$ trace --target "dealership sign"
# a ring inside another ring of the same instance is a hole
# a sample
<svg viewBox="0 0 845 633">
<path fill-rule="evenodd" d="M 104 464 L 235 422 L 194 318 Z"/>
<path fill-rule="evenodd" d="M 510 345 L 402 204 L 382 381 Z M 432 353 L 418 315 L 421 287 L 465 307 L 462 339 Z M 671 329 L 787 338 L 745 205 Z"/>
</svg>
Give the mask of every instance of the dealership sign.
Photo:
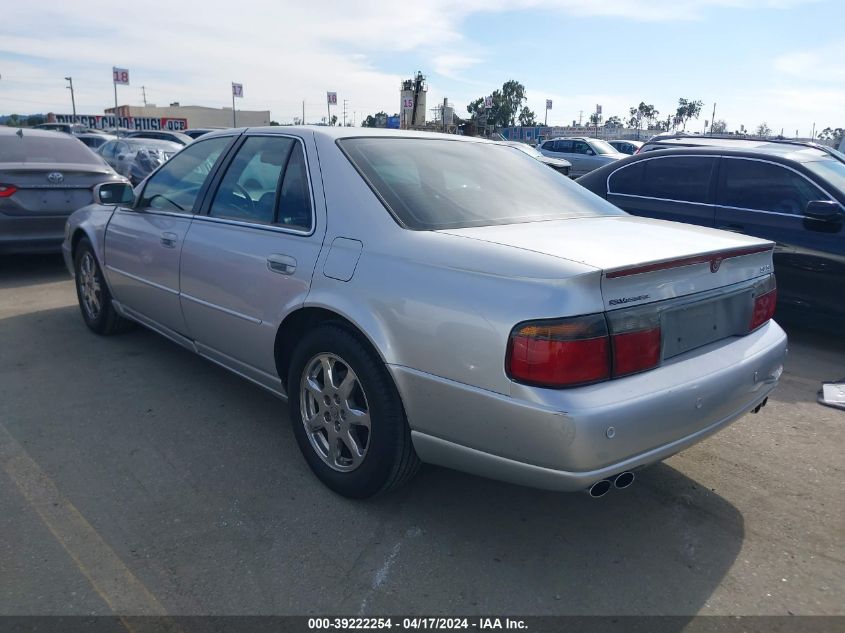
<svg viewBox="0 0 845 633">
<path fill-rule="evenodd" d="M 163 130 L 180 131 L 188 128 L 187 118 L 156 117 L 117 117 L 117 127 L 138 130 Z M 77 123 L 89 128 L 106 130 L 115 128 L 115 117 L 111 115 L 79 115 L 75 117 L 71 114 L 55 114 L 48 117 L 49 122 L 62 123 Z"/>
</svg>

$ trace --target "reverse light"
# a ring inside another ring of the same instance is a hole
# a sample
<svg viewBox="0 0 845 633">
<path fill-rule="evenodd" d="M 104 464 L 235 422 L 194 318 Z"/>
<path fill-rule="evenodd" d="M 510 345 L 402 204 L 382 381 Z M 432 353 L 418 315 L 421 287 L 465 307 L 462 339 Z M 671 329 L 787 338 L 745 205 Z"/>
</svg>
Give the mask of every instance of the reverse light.
<svg viewBox="0 0 845 633">
<path fill-rule="evenodd" d="M 6 185 L 0 184 L 0 198 L 6 198 L 11 196 L 17 191 L 17 187 L 13 185 Z"/>
<path fill-rule="evenodd" d="M 506 366 L 509 377 L 517 381 L 538 386 L 556 388 L 588 384 L 608 379 L 610 375 L 610 341 L 604 315 L 599 314 L 564 319 L 529 322 L 517 325 L 512 332 L 509 340 L 506 358 Z"/>
</svg>

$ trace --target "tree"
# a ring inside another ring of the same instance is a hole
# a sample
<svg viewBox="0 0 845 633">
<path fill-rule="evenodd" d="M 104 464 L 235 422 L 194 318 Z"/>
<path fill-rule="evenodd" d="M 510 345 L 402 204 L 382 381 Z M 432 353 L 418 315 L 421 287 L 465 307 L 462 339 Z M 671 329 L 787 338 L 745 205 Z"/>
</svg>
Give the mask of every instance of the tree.
<svg viewBox="0 0 845 633">
<path fill-rule="evenodd" d="M 331 119 L 329 125 L 334 126 L 337 124 L 338 119 L 337 115 L 331 115 Z"/>
<path fill-rule="evenodd" d="M 600 123 L 601 117 L 602 116 L 597 113 L 592 113 L 589 118 L 589 124 L 594 127 L 598 125 Z"/>
<path fill-rule="evenodd" d="M 524 113 L 527 118 L 528 112 L 532 115 L 529 119 L 534 120 L 534 113 L 522 106 L 526 99 L 525 88 L 522 84 L 514 80 L 508 80 L 503 85 L 501 90 L 494 90 L 491 95 L 492 107 L 488 109 L 484 107 L 484 96 L 476 99 L 467 105 L 467 110 L 473 120 L 483 119 L 486 115 L 488 126 L 501 127 L 515 126 L 518 117 L 522 118 Z"/>
<path fill-rule="evenodd" d="M 701 112 L 703 105 L 703 101 L 699 100 L 694 101 L 681 98 L 678 101 L 678 107 L 676 111 L 676 122 L 682 126 L 685 131 L 686 123 L 691 119 L 697 119 Z"/>
<path fill-rule="evenodd" d="M 385 128 L 387 125 L 387 120 L 388 116 L 386 112 L 381 111 L 373 115 L 369 115 L 363 120 L 362 125 L 363 127 L 378 128 Z"/>
<path fill-rule="evenodd" d="M 604 127 L 609 128 L 615 128 L 622 127 L 623 123 L 621 119 L 617 116 L 611 116 L 605 121 Z"/>
<path fill-rule="evenodd" d="M 535 113 L 526 106 L 523 106 L 519 114 L 518 121 L 520 126 L 524 126 L 531 127 L 538 125 L 538 124 L 535 118 Z"/>
<path fill-rule="evenodd" d="M 280 125 L 279 122 L 275 121 L 276 120 L 271 120 L 269 124 L 271 126 L 278 126 Z"/>
<path fill-rule="evenodd" d="M 717 120 L 712 123 L 711 132 L 714 134 L 725 134 L 727 131 L 727 123 L 723 120 Z"/>
<path fill-rule="evenodd" d="M 629 113 L 630 117 L 627 121 L 628 126 L 633 128 L 639 132 L 644 121 L 650 129 L 654 124 L 659 112 L 653 104 L 647 104 L 641 101 L 638 106 L 629 108 Z"/>
<path fill-rule="evenodd" d="M 756 135 L 762 137 L 768 137 L 771 133 L 772 130 L 769 127 L 766 122 L 762 122 L 757 128 L 755 132 Z"/>
<path fill-rule="evenodd" d="M 19 127 L 22 123 L 20 119 L 20 115 L 16 114 L 11 114 L 6 121 L 6 125 L 12 127 Z"/>
<path fill-rule="evenodd" d="M 818 138 L 821 140 L 832 141 L 832 146 L 838 148 L 845 136 L 845 128 L 834 128 L 827 127 L 818 134 Z"/>
<path fill-rule="evenodd" d="M 35 115 L 31 115 L 27 117 L 26 122 L 26 126 L 33 127 L 45 123 L 46 117 L 40 114 Z"/>
</svg>

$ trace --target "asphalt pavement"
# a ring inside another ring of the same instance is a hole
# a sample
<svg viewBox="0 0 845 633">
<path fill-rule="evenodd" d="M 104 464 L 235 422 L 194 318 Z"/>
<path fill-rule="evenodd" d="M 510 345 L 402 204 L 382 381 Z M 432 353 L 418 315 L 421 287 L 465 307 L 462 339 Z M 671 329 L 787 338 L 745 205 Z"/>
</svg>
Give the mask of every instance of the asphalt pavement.
<svg viewBox="0 0 845 633">
<path fill-rule="evenodd" d="M 87 331 L 79 314 L 73 284 L 58 257 L 0 257 L 0 614 L 385 614 L 793 614 L 845 614 L 845 413 L 815 403 L 821 381 L 845 377 L 845 339 L 789 326 L 790 352 L 782 382 L 766 408 L 661 464 L 640 472 L 634 485 L 595 501 L 584 494 L 559 494 L 508 485 L 434 467 L 424 467 L 416 479 L 396 493 L 366 501 L 349 501 L 330 492 L 311 474 L 294 441 L 284 401 L 144 329 L 103 339 Z"/>
</svg>

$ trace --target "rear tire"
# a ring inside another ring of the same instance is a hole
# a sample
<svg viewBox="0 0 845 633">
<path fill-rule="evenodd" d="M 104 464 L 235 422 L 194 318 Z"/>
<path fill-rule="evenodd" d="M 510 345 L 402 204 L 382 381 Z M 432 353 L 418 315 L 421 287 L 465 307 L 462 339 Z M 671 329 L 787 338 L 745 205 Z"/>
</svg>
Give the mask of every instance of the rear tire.
<svg viewBox="0 0 845 633">
<path fill-rule="evenodd" d="M 112 303 L 112 299 L 90 241 L 86 238 L 82 238 L 77 245 L 74 257 L 75 282 L 78 300 L 83 319 L 89 329 L 100 335 L 108 335 L 124 331 L 132 327 L 133 323 L 118 315 Z"/>
<path fill-rule="evenodd" d="M 382 360 L 354 334 L 338 324 L 323 324 L 307 333 L 292 354 L 288 383 L 290 415 L 296 440 L 309 466 L 324 484 L 341 495 L 353 498 L 366 498 L 398 488 L 409 480 L 418 470 L 420 463 L 412 444 L 410 431 L 399 394 Z"/>
</svg>

